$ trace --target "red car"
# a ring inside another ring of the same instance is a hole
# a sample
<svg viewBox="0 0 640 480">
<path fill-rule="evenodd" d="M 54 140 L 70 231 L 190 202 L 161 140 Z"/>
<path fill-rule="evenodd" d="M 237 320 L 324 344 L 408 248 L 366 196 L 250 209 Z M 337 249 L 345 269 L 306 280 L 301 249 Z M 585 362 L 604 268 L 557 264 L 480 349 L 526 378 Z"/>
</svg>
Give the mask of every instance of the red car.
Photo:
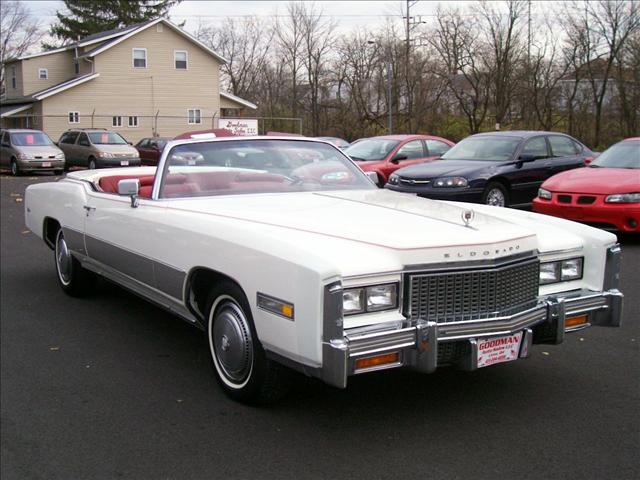
<svg viewBox="0 0 640 480">
<path fill-rule="evenodd" d="M 171 138 L 163 137 L 142 138 L 134 147 L 138 150 L 142 165 L 146 165 L 157 166 L 161 154 L 167 142 Z"/>
<path fill-rule="evenodd" d="M 624 140 L 610 147 L 586 167 L 563 172 L 550 178 L 542 184 L 537 197 L 533 203 L 533 211 L 591 224 L 607 229 L 614 229 L 627 232 L 640 232 L 640 136 Z"/>
<path fill-rule="evenodd" d="M 450 141 L 440 137 L 424 135 L 389 135 L 367 138 L 359 141 L 348 147 L 344 151 L 352 160 L 356 161 L 363 171 L 368 172 L 373 171 L 378 174 L 379 185 L 383 185 L 387 182 L 390 175 L 396 170 L 403 167 L 435 159 L 439 157 L 455 144 Z"/>
</svg>

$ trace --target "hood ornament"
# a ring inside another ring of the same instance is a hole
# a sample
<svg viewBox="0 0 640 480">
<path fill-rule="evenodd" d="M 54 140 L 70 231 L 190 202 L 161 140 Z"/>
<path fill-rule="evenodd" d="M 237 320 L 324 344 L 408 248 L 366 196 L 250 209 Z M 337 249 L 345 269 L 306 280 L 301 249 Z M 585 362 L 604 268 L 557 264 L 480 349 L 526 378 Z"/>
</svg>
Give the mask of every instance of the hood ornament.
<svg viewBox="0 0 640 480">
<path fill-rule="evenodd" d="M 475 217 L 475 212 L 470 209 L 466 209 L 468 210 L 464 210 L 461 214 L 462 219 L 465 225 L 465 227 L 470 227 L 471 222 L 472 222 Z"/>
</svg>

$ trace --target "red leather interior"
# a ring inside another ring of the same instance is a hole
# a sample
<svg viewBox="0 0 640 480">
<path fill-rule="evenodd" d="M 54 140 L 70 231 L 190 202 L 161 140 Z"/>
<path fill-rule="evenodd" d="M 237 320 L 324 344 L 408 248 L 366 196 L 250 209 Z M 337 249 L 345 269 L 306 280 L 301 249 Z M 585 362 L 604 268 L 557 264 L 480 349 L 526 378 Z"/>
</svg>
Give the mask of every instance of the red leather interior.
<svg viewBox="0 0 640 480">
<path fill-rule="evenodd" d="M 163 189 L 163 197 L 175 197 L 188 196 L 199 193 L 206 195 L 207 192 L 214 193 L 221 190 L 240 191 L 252 191 L 269 190 L 273 191 L 275 186 L 276 191 L 284 189 L 284 177 L 275 174 L 256 172 L 214 172 L 174 173 L 167 175 Z M 132 179 L 136 178 L 140 180 L 139 196 L 143 198 L 151 198 L 154 176 L 144 175 L 116 175 L 102 177 L 99 181 L 99 188 L 106 193 L 118 193 L 118 181 L 125 179 Z"/>
</svg>

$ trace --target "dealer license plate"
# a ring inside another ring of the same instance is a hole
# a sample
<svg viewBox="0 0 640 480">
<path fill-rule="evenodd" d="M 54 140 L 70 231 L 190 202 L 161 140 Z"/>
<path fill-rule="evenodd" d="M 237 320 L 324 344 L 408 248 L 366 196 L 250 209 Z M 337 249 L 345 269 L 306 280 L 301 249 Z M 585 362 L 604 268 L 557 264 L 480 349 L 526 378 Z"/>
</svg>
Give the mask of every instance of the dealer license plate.
<svg viewBox="0 0 640 480">
<path fill-rule="evenodd" d="M 128 160 L 124 160 L 120 162 L 121 166 L 127 166 L 129 165 L 129 161 Z"/>
<path fill-rule="evenodd" d="M 51 162 L 43 162 L 42 165 L 42 167 L 51 167 Z"/>
<path fill-rule="evenodd" d="M 523 334 L 523 331 L 515 334 L 507 336 L 483 339 L 477 340 L 477 364 L 478 368 L 489 366 L 494 364 L 516 360 L 518 358 Z"/>
</svg>

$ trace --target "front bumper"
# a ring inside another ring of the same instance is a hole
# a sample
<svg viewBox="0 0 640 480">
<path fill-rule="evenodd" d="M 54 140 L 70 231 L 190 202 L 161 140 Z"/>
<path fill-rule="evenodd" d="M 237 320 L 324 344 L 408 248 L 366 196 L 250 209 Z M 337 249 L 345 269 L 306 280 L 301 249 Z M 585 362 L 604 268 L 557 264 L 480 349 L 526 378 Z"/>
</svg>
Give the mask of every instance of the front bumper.
<svg viewBox="0 0 640 480">
<path fill-rule="evenodd" d="M 618 289 L 619 281 L 620 249 L 617 245 L 608 249 L 603 291 L 578 290 L 539 298 L 535 306 L 512 315 L 495 318 L 455 322 L 429 322 L 419 319 L 408 325 L 406 320 L 401 329 L 398 325 L 388 328 L 343 330 L 341 313 L 342 299 L 342 288 L 338 282 L 326 287 L 324 301 L 323 363 L 317 374 L 326 383 L 341 388 L 346 388 L 348 376 L 378 370 L 400 367 L 408 367 L 424 373 L 431 373 L 440 366 L 454 364 L 466 370 L 478 369 L 477 343 L 479 339 L 504 336 L 524 332 L 518 358 L 528 357 L 531 345 L 535 343 L 559 344 L 563 342 L 565 334 L 594 325 L 603 326 L 621 326 L 623 295 Z M 397 354 L 396 361 L 362 369 L 356 368 L 356 362 L 360 359 L 387 354 Z M 564 321 L 585 315 L 587 320 L 568 328 Z"/>
<path fill-rule="evenodd" d="M 418 194 L 417 196 L 436 200 L 465 202 L 476 203 L 482 203 L 482 195 L 484 190 L 481 188 L 470 188 L 466 187 L 460 188 L 436 188 L 421 186 L 413 186 L 387 183 L 384 188 L 398 192 Z"/>
<path fill-rule="evenodd" d="M 110 167 L 133 166 L 141 166 L 141 161 L 139 157 L 101 157 L 97 159 L 97 164 L 102 167 Z M 122 165 L 122 162 L 128 162 L 128 165 Z"/>
<path fill-rule="evenodd" d="M 597 199 L 592 205 L 564 204 L 558 203 L 556 199 L 557 195 L 554 191 L 554 200 L 542 200 L 538 198 L 534 199 L 533 204 L 533 211 L 535 212 L 585 223 L 612 228 L 624 232 L 640 232 L 640 205 L 631 203 L 605 203 L 604 199 L 607 195 L 594 195 Z"/>
<path fill-rule="evenodd" d="M 41 171 L 62 170 L 65 165 L 65 159 L 39 159 L 35 160 L 18 160 L 17 163 L 20 170 L 24 172 L 31 171 Z M 47 164 L 49 166 L 42 166 Z"/>
</svg>

